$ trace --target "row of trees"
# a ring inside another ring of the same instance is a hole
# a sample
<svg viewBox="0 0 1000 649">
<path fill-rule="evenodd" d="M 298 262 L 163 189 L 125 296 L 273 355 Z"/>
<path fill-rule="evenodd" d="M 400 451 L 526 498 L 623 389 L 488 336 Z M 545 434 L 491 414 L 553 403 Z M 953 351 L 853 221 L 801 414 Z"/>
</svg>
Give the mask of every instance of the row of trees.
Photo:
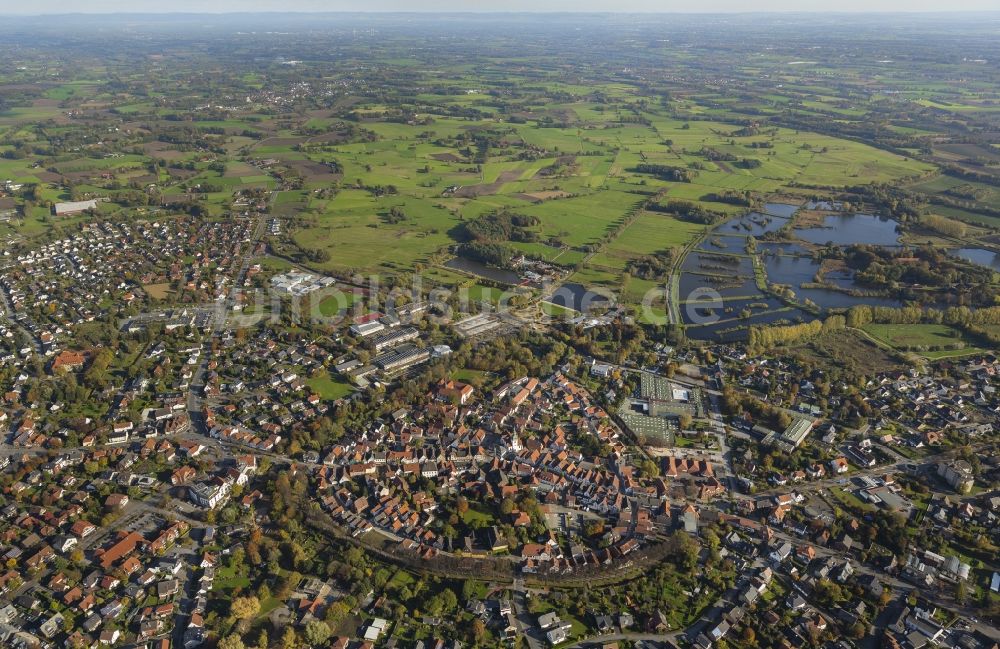
<svg viewBox="0 0 1000 649">
<path fill-rule="evenodd" d="M 635 168 L 635 172 L 652 175 L 657 178 L 664 181 L 690 183 L 698 176 L 698 172 L 694 170 L 675 166 L 650 163 L 640 163 Z"/>
<path fill-rule="evenodd" d="M 717 192 L 711 192 L 702 196 L 700 200 L 711 202 L 718 202 L 756 209 L 763 207 L 764 202 L 761 196 L 755 192 L 748 190 L 725 190 Z"/>
<path fill-rule="evenodd" d="M 758 352 L 782 345 L 794 343 L 814 337 L 818 335 L 844 329 L 846 324 L 845 316 L 833 315 L 824 320 L 816 320 L 798 324 L 782 326 L 756 326 L 750 328 L 748 344 L 751 352 Z"/>
<path fill-rule="evenodd" d="M 950 307 L 946 309 L 923 308 L 916 306 L 900 307 L 902 308 L 865 305 L 855 305 L 846 312 L 846 326 L 853 328 L 859 328 L 871 323 L 886 324 L 943 324 L 961 327 L 984 327 L 1000 325 L 1000 307 L 990 307 L 973 310 L 967 307 Z"/>
<path fill-rule="evenodd" d="M 920 224 L 943 235 L 957 238 L 961 238 L 965 236 L 967 232 L 967 227 L 965 223 L 942 216 L 932 214 L 921 217 Z"/>
<path fill-rule="evenodd" d="M 725 213 L 709 209 L 696 203 L 680 200 L 669 200 L 664 202 L 654 201 L 649 201 L 645 208 L 652 211 L 676 215 L 687 221 L 708 225 L 717 223 L 728 217 Z"/>
<path fill-rule="evenodd" d="M 943 324 L 957 327 L 991 344 L 1000 343 L 1000 337 L 990 328 L 1000 324 L 1000 306 L 974 310 L 964 307 L 952 307 L 942 310 L 911 306 L 898 308 L 866 305 L 856 305 L 848 310 L 845 315 L 831 315 L 826 319 L 785 326 L 756 326 L 750 328 L 748 343 L 751 351 L 760 352 L 777 346 L 799 342 L 823 334 L 847 328 L 861 328 L 868 324 Z"/>
</svg>

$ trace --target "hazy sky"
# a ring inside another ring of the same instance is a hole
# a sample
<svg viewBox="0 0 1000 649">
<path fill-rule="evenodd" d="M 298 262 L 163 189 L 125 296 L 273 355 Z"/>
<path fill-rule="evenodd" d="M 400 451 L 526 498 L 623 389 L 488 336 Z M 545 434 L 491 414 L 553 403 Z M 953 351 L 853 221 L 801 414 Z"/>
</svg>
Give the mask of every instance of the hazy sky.
<svg viewBox="0 0 1000 649">
<path fill-rule="evenodd" d="M 996 0 L 701 0 L 697 3 L 686 0 L 166 0 L 4 0 L 0 0 L 0 14 L 91 13 L 179 12 L 290 11 L 603 11 L 626 12 L 702 12 L 809 11 L 854 12 L 859 11 L 975 11 L 1000 9 L 1000 1 Z"/>
</svg>

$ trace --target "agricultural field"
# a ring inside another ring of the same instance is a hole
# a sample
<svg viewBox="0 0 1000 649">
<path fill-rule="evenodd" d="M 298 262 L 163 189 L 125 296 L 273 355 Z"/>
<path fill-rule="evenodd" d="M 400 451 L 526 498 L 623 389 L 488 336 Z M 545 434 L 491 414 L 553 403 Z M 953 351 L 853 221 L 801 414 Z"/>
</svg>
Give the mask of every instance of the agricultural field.
<svg viewBox="0 0 1000 649">
<path fill-rule="evenodd" d="M 734 190 L 771 193 L 802 184 L 846 185 L 859 181 L 895 181 L 924 174 L 933 167 L 912 159 L 830 136 L 777 129 L 750 137 L 734 139 L 735 124 L 718 121 L 682 121 L 667 117 L 673 110 L 644 109 L 640 114 L 649 126 L 621 123 L 618 113 L 594 110 L 593 89 L 556 102 L 548 97 L 556 88 L 538 88 L 536 121 L 504 123 L 495 118 L 471 120 L 437 114 L 426 123 L 410 124 L 383 121 L 384 106 L 355 102 L 353 112 L 364 116 L 365 142 L 313 146 L 315 139 L 267 138 L 249 150 L 305 171 L 302 191 L 277 201 L 278 210 L 287 201 L 301 207 L 290 239 L 298 247 L 319 260 L 308 264 L 326 273 L 400 273 L 439 265 L 462 240 L 462 223 L 501 209 L 537 219 L 530 229 L 535 240 L 509 242 L 516 252 L 571 270 L 567 280 L 599 284 L 622 292 L 628 302 L 641 293 L 626 285 L 629 266 L 638 258 L 680 250 L 705 232 L 705 227 L 674 215 L 644 211 L 642 206 L 653 197 L 690 202 L 724 214 L 737 214 L 741 208 L 713 199 L 712 195 Z M 700 167 L 692 182 L 668 182 L 638 170 L 641 163 Z M 769 146 L 759 168 L 743 169 L 706 159 L 708 149 L 734 157 L 753 155 L 764 142 Z M 638 89 L 617 83 L 614 88 L 623 108 L 639 104 Z M 335 167 L 340 190 L 333 196 L 316 197 L 329 182 L 321 177 Z M 439 112 L 469 100 L 463 95 L 434 97 Z M 550 127 L 543 118 L 555 111 L 571 120 L 565 127 Z M 697 110 L 698 104 L 687 100 L 684 107 Z"/>
<path fill-rule="evenodd" d="M 801 33 L 787 39 L 800 56 L 761 54 L 751 61 L 737 51 L 719 50 L 714 36 L 682 48 L 665 45 L 648 50 L 630 42 L 601 45 L 602 53 L 579 63 L 572 72 L 539 60 L 557 60 L 559 55 L 526 53 L 517 66 L 476 54 L 439 62 L 415 54 L 420 37 L 394 35 L 393 45 L 375 55 L 361 42 L 343 45 L 345 61 L 370 61 L 381 70 L 370 79 L 311 59 L 247 67 L 238 56 L 222 56 L 211 91 L 240 102 L 194 102 L 210 88 L 191 71 L 198 62 L 176 62 L 174 66 L 109 64 L 123 85 L 108 84 L 104 66 L 57 73 L 38 63 L 0 74 L 0 88 L 8 87 L 0 114 L 0 178 L 22 188 L 12 193 L 13 214 L 0 219 L 0 236 L 10 242 L 47 236 L 85 224 L 91 215 L 53 216 L 54 203 L 98 198 L 101 217 L 126 218 L 189 212 L 211 219 L 238 217 L 261 205 L 283 225 L 270 241 L 269 271 L 295 265 L 339 277 L 362 275 L 420 276 L 434 286 L 473 285 L 476 278 L 444 267 L 468 241 L 467 223 L 501 211 L 531 220 L 516 239 L 500 242 L 514 255 L 551 264 L 560 281 L 605 287 L 634 305 L 651 285 L 667 283 L 666 268 L 635 278 L 645 258 L 672 259 L 707 233 L 708 224 L 672 209 L 652 211 L 651 203 L 694 206 L 718 219 L 747 212 L 747 202 L 780 195 L 786 199 L 826 198 L 873 183 L 899 186 L 931 203 L 928 211 L 974 225 L 970 236 L 987 237 L 1000 222 L 1000 195 L 995 178 L 997 148 L 971 137 L 949 138 L 954 122 L 963 122 L 963 134 L 995 121 L 990 71 L 964 64 L 965 84 L 933 66 L 917 75 L 886 63 L 818 61 Z M 871 75 L 879 75 L 892 93 L 869 97 Z M 622 74 L 617 62 L 634 55 L 635 73 Z M 711 82 L 720 73 L 737 80 L 730 89 Z M 665 59 L 681 74 L 664 72 Z"/>
</svg>

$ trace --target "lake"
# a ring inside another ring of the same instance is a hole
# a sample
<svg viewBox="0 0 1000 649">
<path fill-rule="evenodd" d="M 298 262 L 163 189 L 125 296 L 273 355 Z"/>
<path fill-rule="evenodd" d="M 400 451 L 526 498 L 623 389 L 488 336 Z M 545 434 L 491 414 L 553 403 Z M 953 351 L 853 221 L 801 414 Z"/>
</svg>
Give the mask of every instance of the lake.
<svg viewBox="0 0 1000 649">
<path fill-rule="evenodd" d="M 892 219 L 866 214 L 832 214 L 825 217 L 823 226 L 799 229 L 795 229 L 795 235 L 802 240 L 819 245 L 830 243 L 840 246 L 863 244 L 883 246 L 898 246 L 900 236 L 897 229 L 898 223 Z"/>
<path fill-rule="evenodd" d="M 996 270 L 1000 271 L 1000 253 L 990 250 L 978 248 L 961 248 L 947 251 L 951 255 L 963 259 L 972 263 Z"/>
</svg>

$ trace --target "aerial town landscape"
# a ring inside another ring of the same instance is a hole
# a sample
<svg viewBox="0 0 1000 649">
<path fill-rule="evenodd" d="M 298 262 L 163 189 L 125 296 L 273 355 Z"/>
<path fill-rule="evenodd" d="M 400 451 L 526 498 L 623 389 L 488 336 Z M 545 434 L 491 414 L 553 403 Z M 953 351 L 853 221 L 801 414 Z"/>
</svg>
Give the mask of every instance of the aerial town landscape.
<svg viewBox="0 0 1000 649">
<path fill-rule="evenodd" d="M 285 649 L 559 649 L 1000 647 L 1000 72 L 1000 14 L 767 16 L 743 23 L 715 16 L 564 14 L 556 20 L 513 14 L 318 14 L 6 16 L 0 31 L 0 648 Z"/>
</svg>

